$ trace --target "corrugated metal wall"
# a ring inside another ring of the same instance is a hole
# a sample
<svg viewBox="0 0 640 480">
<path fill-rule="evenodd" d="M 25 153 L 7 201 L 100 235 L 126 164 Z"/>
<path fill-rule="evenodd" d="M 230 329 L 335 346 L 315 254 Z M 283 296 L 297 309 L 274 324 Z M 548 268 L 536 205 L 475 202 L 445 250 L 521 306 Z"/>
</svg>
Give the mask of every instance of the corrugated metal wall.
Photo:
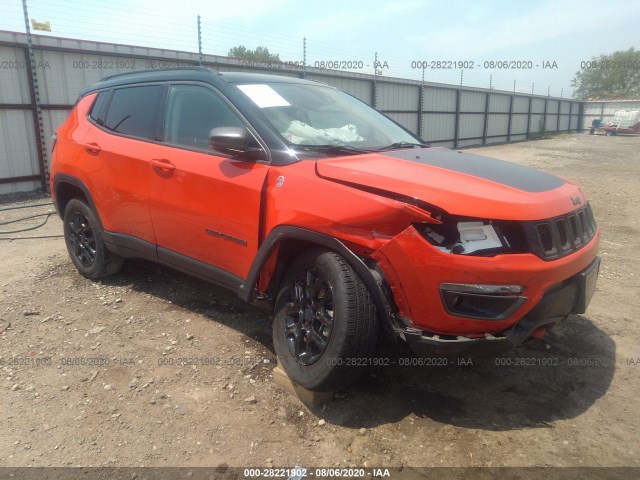
<svg viewBox="0 0 640 480">
<path fill-rule="evenodd" d="M 0 179 L 8 179 L 23 178 L 21 182 L 0 183 L 0 193 L 12 192 L 20 190 L 29 191 L 34 190 L 40 186 L 38 158 L 35 129 L 30 106 L 31 100 L 24 49 L 0 45 L 0 60 L 4 68 L 0 69 L 0 105 L 6 106 L 11 105 L 15 108 L 0 108 Z"/>
<path fill-rule="evenodd" d="M 640 100 L 629 100 L 627 101 L 597 101 L 583 102 L 583 116 L 581 129 L 588 129 L 593 121 L 597 119 L 606 122 L 613 117 L 616 110 L 640 110 Z"/>
<path fill-rule="evenodd" d="M 50 152 L 52 135 L 68 114 L 80 90 L 108 75 L 128 71 L 196 65 L 200 59 L 195 53 L 40 36 L 34 36 L 34 53 L 42 116 L 42 140 L 34 101 L 31 92 L 29 65 L 26 61 L 26 34 L 0 31 L 0 61 L 7 67 L 0 70 L 0 193 L 33 190 L 44 185 L 46 179 L 46 152 Z M 475 145 L 524 140 L 545 132 L 575 130 L 579 124 L 579 103 L 575 101 L 468 87 L 431 83 L 307 67 L 305 71 L 298 70 L 261 68 L 248 62 L 224 57 L 204 55 L 203 65 L 222 71 L 269 72 L 321 81 L 347 92 L 378 109 L 420 137 L 434 145 L 458 148 Z M 38 154 L 42 142 L 45 154 Z"/>
</svg>

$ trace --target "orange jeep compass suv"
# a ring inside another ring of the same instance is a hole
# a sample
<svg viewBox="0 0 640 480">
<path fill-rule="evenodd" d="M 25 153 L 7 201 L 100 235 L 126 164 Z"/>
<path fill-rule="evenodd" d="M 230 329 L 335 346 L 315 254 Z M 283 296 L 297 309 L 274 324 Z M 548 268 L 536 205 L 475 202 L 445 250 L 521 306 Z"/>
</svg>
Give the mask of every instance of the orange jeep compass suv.
<svg viewBox="0 0 640 480">
<path fill-rule="evenodd" d="M 571 181 L 519 165 L 442 148 L 431 148 L 399 125 L 353 97 L 325 84 L 288 77 L 239 73 L 215 73 L 203 68 L 133 72 L 108 77 L 83 91 L 69 117 L 55 135 L 51 180 L 52 195 L 63 222 L 68 253 L 80 273 L 92 280 L 118 272 L 125 257 L 141 257 L 184 271 L 232 290 L 245 300 L 274 308 L 273 339 L 279 362 L 292 379 L 308 389 L 327 390 L 346 386 L 368 364 L 380 334 L 408 343 L 417 354 L 454 354 L 485 350 L 497 353 L 543 335 L 548 327 L 571 314 L 584 312 L 594 291 L 599 267 L 597 252 L 599 232 L 583 190 Z"/>
</svg>

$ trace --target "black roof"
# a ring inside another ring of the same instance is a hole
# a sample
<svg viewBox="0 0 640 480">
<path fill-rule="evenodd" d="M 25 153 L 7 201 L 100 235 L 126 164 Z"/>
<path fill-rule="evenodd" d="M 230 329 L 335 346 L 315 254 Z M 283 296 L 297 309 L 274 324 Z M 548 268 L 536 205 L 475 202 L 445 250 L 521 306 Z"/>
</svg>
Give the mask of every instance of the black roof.
<svg viewBox="0 0 640 480">
<path fill-rule="evenodd" d="M 214 85 L 222 81 L 233 84 L 274 82 L 285 83 L 295 83 L 315 85 L 327 85 L 320 82 L 307 80 L 289 76 L 239 72 L 218 72 L 202 67 L 190 67 L 146 70 L 116 74 L 105 77 L 80 92 L 81 97 L 90 92 L 121 85 L 172 80 L 199 81 L 210 83 Z"/>
<path fill-rule="evenodd" d="M 318 85 L 327 85 L 317 81 L 302 79 L 297 77 L 258 73 L 236 72 L 220 72 L 219 75 L 225 80 L 230 83 L 264 83 L 268 82 L 273 83 L 294 83 Z"/>
</svg>

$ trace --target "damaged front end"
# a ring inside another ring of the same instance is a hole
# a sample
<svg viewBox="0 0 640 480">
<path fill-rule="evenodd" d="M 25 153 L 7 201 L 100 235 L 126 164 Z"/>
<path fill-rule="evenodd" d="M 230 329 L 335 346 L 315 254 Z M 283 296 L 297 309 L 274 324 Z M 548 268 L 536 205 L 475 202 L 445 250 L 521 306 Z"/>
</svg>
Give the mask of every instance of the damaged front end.
<svg viewBox="0 0 640 480">
<path fill-rule="evenodd" d="M 535 222 L 496 221 L 441 215 L 433 215 L 440 223 L 414 223 L 372 254 L 386 278 L 404 328 L 400 335 L 417 354 L 454 355 L 464 353 L 501 353 L 543 335 L 547 328 L 572 314 L 583 313 L 594 291 L 600 262 L 596 256 L 599 234 L 587 203 L 586 207 L 561 218 Z M 560 252 L 565 244 L 563 255 L 548 256 L 549 246 L 542 246 L 547 240 L 538 233 L 541 225 L 554 227 L 553 238 Z M 584 220 L 580 229 L 568 230 L 562 236 L 559 223 L 569 225 L 573 214 L 579 218 L 582 211 Z M 567 247 L 569 236 L 575 240 Z"/>
</svg>

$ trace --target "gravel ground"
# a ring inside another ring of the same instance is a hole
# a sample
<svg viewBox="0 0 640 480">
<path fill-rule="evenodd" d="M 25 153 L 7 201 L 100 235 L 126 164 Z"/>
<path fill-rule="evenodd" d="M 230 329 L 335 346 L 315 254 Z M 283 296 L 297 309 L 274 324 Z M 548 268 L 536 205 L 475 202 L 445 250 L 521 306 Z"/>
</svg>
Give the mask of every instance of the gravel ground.
<svg viewBox="0 0 640 480">
<path fill-rule="evenodd" d="M 74 270 L 61 237 L 9 241 L 5 238 L 59 235 L 63 226 L 54 214 L 44 227 L 0 239 L 0 412 L 0 466 L 294 466 L 554 466 L 640 466 L 638 435 L 640 412 L 637 399 L 640 371 L 638 242 L 640 210 L 636 199 L 640 198 L 640 137 L 608 137 L 571 134 L 544 140 L 469 150 L 476 153 L 541 168 L 578 181 L 589 195 L 602 232 L 601 255 L 603 260 L 597 292 L 586 315 L 573 316 L 553 330 L 548 338 L 503 357 L 444 367 L 390 367 L 374 369 L 353 387 L 311 410 L 272 382 L 275 359 L 270 337 L 270 315 L 211 285 L 145 261 L 128 261 L 120 274 L 101 282 L 89 282 Z M 0 222 L 49 211 L 51 205 L 0 212 Z M 0 209 L 47 200 L 32 196 L 0 198 Z M 38 224 L 44 217 L 0 227 L 4 231 L 20 226 Z M 514 366 L 524 359 L 535 359 L 534 365 Z"/>
</svg>

